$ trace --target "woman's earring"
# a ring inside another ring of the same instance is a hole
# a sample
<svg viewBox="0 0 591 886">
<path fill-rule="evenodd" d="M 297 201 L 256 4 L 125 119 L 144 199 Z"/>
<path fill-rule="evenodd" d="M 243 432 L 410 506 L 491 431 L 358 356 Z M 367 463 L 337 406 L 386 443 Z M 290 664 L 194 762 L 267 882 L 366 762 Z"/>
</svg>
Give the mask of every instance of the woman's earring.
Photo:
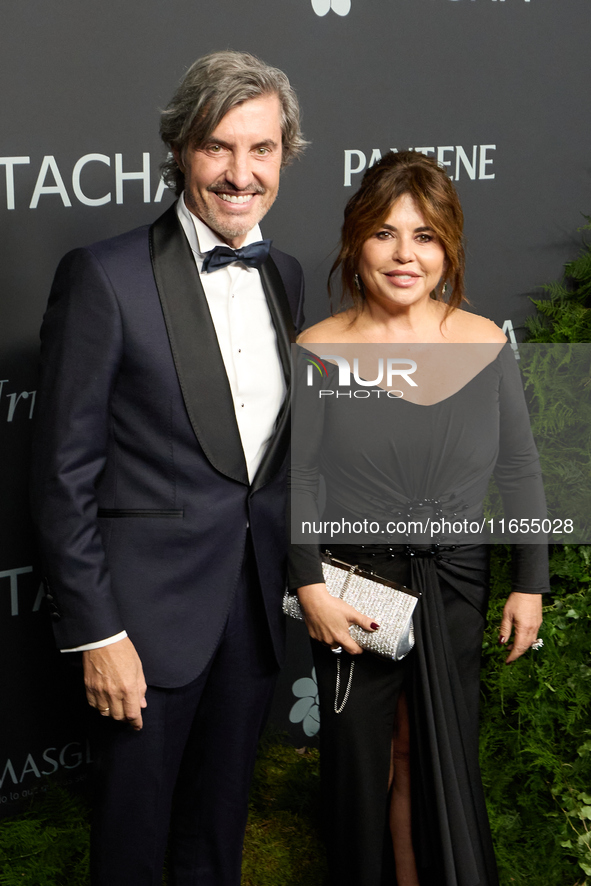
<svg viewBox="0 0 591 886">
<path fill-rule="evenodd" d="M 354 273 L 354 283 L 357 290 L 361 293 L 362 293 L 362 285 L 360 277 L 358 273 Z"/>
<path fill-rule="evenodd" d="M 442 297 L 444 297 L 447 291 L 447 284 L 445 281 L 442 288 Z"/>
</svg>

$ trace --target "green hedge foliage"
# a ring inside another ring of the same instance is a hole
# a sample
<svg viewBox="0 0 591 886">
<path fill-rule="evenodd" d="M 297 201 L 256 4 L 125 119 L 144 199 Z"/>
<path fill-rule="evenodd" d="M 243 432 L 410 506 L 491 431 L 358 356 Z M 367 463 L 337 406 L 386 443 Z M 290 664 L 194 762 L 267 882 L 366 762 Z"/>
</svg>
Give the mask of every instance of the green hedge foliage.
<svg viewBox="0 0 591 886">
<path fill-rule="evenodd" d="M 543 886 L 584 886 L 591 871 L 591 548 L 582 546 L 557 546 L 551 557 L 553 600 L 544 607 L 544 621 L 540 634 L 545 643 L 543 650 L 529 652 L 510 666 L 503 664 L 508 650 L 498 647 L 498 630 L 503 606 L 510 584 L 510 551 L 500 546 L 493 551 L 493 576 L 489 624 L 483 651 L 481 737 L 481 765 L 502 886 L 524 886 L 534 883 Z"/>
<path fill-rule="evenodd" d="M 510 586 L 509 550 L 500 546 L 493 553 L 493 575 L 489 627 L 484 645 L 481 761 L 502 886 L 536 883 L 542 886 L 591 886 L 591 548 L 586 545 L 554 546 L 551 559 L 552 600 L 544 607 L 543 650 L 528 653 L 509 667 L 502 664 L 505 653 L 498 649 L 497 636 L 504 598 Z M 545 287 L 547 298 L 533 301 L 539 315 L 527 321 L 528 341 L 556 345 L 527 362 L 524 373 L 534 431 L 539 447 L 544 473 L 554 489 L 562 488 L 557 504 L 563 516 L 574 516 L 584 525 L 591 507 L 587 492 L 591 473 L 591 415 L 588 392 L 591 380 L 589 362 L 578 344 L 591 342 L 591 246 L 584 241 L 578 258 L 566 265 L 564 279 Z M 591 217 L 587 217 L 581 231 L 591 231 Z"/>
<path fill-rule="evenodd" d="M 563 279 L 542 287 L 548 295 L 546 299 L 532 300 L 539 314 L 527 319 L 528 341 L 548 343 L 555 342 L 579 343 L 591 341 L 591 310 L 588 305 L 591 294 L 591 245 L 583 240 L 578 258 L 565 265 L 565 273 Z M 579 230 L 584 232 L 591 231 L 591 216 L 584 216 L 586 223 Z"/>
</svg>

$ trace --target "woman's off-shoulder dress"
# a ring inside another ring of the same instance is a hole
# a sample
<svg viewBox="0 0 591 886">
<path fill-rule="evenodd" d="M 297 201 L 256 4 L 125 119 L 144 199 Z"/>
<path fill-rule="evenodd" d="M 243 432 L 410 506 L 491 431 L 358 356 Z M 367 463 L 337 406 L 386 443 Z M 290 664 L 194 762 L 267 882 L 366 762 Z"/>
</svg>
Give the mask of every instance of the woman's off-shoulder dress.
<svg viewBox="0 0 591 886">
<path fill-rule="evenodd" d="M 383 530 L 389 520 L 401 530 L 410 519 L 432 528 L 459 521 L 465 526 L 483 523 L 483 501 L 493 472 L 503 499 L 505 519 L 545 516 L 543 486 L 517 362 L 510 346 L 495 347 L 487 364 L 453 394 L 425 407 L 403 397 L 354 393 L 371 390 L 365 380 L 340 389 L 336 366 L 323 359 L 320 383 L 307 368 L 319 362 L 316 355 L 298 348 L 294 377 L 292 483 L 292 544 L 290 559 L 290 588 L 322 582 L 321 548 L 347 562 L 365 566 L 422 593 L 414 615 L 415 647 L 404 661 L 394 663 L 367 652 L 356 657 L 350 696 L 341 714 L 334 711 L 337 656 L 316 641 L 312 642 L 320 696 L 320 730 L 324 815 L 331 881 L 336 886 L 392 886 L 396 883 L 388 821 L 391 744 L 400 692 L 403 688 L 409 706 L 413 845 L 422 886 L 497 886 L 498 880 L 478 761 L 479 668 L 488 597 L 488 545 L 467 533 L 458 542 L 457 533 L 405 534 Z M 541 594 L 549 589 L 546 544 L 527 544 L 525 539 L 514 546 L 512 591 Z M 298 534 L 301 522 L 352 525 L 366 519 L 380 525 L 378 532 L 313 537 Z M 341 653 L 341 699 L 352 657 Z M 326 504 L 319 510 L 319 476 L 324 479 Z"/>
</svg>

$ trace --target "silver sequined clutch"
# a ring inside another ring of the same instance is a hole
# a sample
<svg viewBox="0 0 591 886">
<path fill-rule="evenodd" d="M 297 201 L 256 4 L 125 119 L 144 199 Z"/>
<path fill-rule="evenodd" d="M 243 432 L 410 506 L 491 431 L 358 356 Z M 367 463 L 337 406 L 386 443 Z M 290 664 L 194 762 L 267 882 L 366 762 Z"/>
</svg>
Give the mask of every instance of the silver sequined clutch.
<svg viewBox="0 0 591 886">
<path fill-rule="evenodd" d="M 368 632 L 353 624 L 349 629 L 350 636 L 364 649 L 394 660 L 399 660 L 406 656 L 414 646 L 414 637 L 412 617 L 420 593 L 361 568 L 329 556 L 322 564 L 323 573 L 328 592 L 333 596 L 342 599 L 363 614 L 371 617 L 381 626 L 374 632 Z M 297 596 L 286 593 L 283 600 L 283 612 L 302 621 L 303 615 Z"/>
</svg>

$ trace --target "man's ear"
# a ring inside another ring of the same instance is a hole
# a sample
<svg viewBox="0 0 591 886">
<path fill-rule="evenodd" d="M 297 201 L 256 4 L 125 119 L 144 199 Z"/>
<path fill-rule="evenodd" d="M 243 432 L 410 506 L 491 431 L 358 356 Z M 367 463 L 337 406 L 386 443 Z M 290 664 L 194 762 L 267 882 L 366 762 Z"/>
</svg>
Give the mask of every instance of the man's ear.
<svg viewBox="0 0 591 886">
<path fill-rule="evenodd" d="M 177 147 L 172 147 L 172 153 L 176 163 L 182 173 L 185 174 L 185 169 L 184 164 L 182 161 L 182 157 L 181 153 Z"/>
</svg>

